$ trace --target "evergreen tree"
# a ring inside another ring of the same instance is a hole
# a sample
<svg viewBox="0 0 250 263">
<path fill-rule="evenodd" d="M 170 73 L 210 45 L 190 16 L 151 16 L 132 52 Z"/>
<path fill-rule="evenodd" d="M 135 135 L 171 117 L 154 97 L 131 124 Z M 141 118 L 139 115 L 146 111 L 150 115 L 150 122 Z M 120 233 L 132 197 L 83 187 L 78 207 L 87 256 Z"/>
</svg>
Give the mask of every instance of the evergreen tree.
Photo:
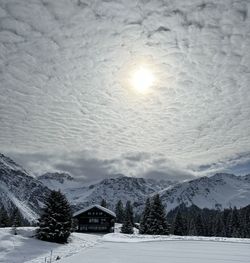
<svg viewBox="0 0 250 263">
<path fill-rule="evenodd" d="M 119 200 L 116 205 L 115 209 L 116 217 L 116 222 L 121 223 L 123 222 L 124 218 L 124 208 L 123 204 L 121 200 Z"/>
<path fill-rule="evenodd" d="M 224 209 L 222 214 L 222 218 L 224 226 L 223 233 L 224 235 L 222 236 L 229 237 L 231 236 L 230 229 L 228 226 L 229 226 L 231 213 L 232 211 L 231 207 L 230 209 Z"/>
<path fill-rule="evenodd" d="M 224 209 L 223 211 L 204 208 L 205 209 L 201 209 L 197 207 L 184 207 L 181 205 L 176 208 L 172 210 L 168 213 L 168 218 L 172 223 L 172 229 L 174 229 L 175 219 L 178 211 L 181 215 L 183 220 L 186 219 L 188 228 L 187 234 L 190 235 L 206 236 L 237 237 L 247 238 L 250 237 L 250 205 L 246 207 L 239 209 L 236 208 L 232 209 Z"/>
<path fill-rule="evenodd" d="M 218 212 L 214 220 L 213 227 L 213 235 L 216 236 L 222 237 L 224 234 L 224 225 L 222 217 L 222 213 Z"/>
<path fill-rule="evenodd" d="M 195 221 L 196 231 L 198 236 L 204 236 L 205 234 L 204 228 L 203 219 L 201 215 L 201 213 L 200 213 L 196 216 Z"/>
<path fill-rule="evenodd" d="M 133 234 L 133 224 L 132 219 L 133 221 L 133 214 L 131 218 L 131 213 L 132 211 L 133 213 L 132 208 L 129 200 L 126 204 L 124 219 L 123 224 L 121 230 L 122 233 L 129 234 Z"/>
<path fill-rule="evenodd" d="M 174 235 L 178 235 L 182 236 L 186 234 L 186 231 L 187 227 L 180 211 L 178 211 L 174 220 L 172 227 L 172 232 Z"/>
<path fill-rule="evenodd" d="M 133 208 L 130 201 L 127 201 L 126 203 L 125 212 L 128 213 L 129 219 L 132 224 L 133 227 L 134 225 L 134 215 Z"/>
<path fill-rule="evenodd" d="M 159 194 L 158 194 L 153 197 L 151 205 L 150 221 L 150 233 L 156 235 L 165 235 L 169 234 L 169 226 L 166 219 L 165 211 L 164 207 L 161 202 Z"/>
<path fill-rule="evenodd" d="M 15 208 L 13 211 L 11 218 L 12 230 L 14 235 L 17 235 L 17 227 L 23 226 L 22 225 L 22 216 L 19 211 L 18 208 Z"/>
<path fill-rule="evenodd" d="M 248 206 L 242 209 L 242 212 L 244 215 L 245 216 L 241 218 L 244 220 L 242 224 L 242 237 L 246 238 L 250 238 L 250 205 L 248 205 Z"/>
<path fill-rule="evenodd" d="M 139 232 L 141 234 L 150 234 L 151 228 L 150 230 L 151 222 L 151 205 L 150 198 L 147 198 L 145 206 L 140 223 Z"/>
<path fill-rule="evenodd" d="M 71 232 L 72 220 L 72 215 L 70 206 L 65 196 L 59 191 L 52 191 L 50 195 L 45 202 L 46 206 L 42 215 L 39 221 L 39 227 L 37 231 L 37 238 L 46 241 L 54 242 L 59 243 L 66 243 Z"/>
<path fill-rule="evenodd" d="M 100 205 L 103 207 L 107 208 L 108 207 L 107 204 L 106 200 L 104 199 L 103 198 Z"/>
<path fill-rule="evenodd" d="M 10 225 L 10 219 L 6 210 L 3 205 L 0 210 L 0 227 L 9 227 Z"/>
<path fill-rule="evenodd" d="M 193 236 L 197 236 L 197 232 L 194 219 L 192 217 L 190 221 L 189 220 L 188 235 Z"/>
<path fill-rule="evenodd" d="M 240 230 L 239 227 L 240 229 L 239 221 L 239 217 L 238 210 L 234 207 L 231 213 L 229 221 L 229 227 L 228 225 L 230 234 L 231 237 L 238 237 L 239 235 Z"/>
</svg>

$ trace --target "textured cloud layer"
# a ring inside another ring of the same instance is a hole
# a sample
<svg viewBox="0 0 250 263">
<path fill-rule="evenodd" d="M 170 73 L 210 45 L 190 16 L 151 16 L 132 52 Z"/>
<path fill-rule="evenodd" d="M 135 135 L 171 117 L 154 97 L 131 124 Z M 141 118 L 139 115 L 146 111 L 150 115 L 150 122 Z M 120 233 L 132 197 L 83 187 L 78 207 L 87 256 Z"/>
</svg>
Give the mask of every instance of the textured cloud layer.
<svg viewBox="0 0 250 263">
<path fill-rule="evenodd" d="M 129 0 L 25 0 L 0 0 L 0 145 L 4 152 L 43 152 L 94 151 L 93 158 L 108 159 L 120 158 L 125 154 L 143 152 L 153 156 L 159 154 L 176 165 L 194 171 L 219 163 L 223 166 L 232 160 L 240 160 L 239 156 L 249 156 L 250 144 L 250 2 L 246 0 L 184 0 L 143 0 L 139 1 Z M 127 79 L 132 69 L 145 63 L 151 67 L 157 80 L 152 92 L 145 96 L 139 96 L 129 87 Z"/>
</svg>

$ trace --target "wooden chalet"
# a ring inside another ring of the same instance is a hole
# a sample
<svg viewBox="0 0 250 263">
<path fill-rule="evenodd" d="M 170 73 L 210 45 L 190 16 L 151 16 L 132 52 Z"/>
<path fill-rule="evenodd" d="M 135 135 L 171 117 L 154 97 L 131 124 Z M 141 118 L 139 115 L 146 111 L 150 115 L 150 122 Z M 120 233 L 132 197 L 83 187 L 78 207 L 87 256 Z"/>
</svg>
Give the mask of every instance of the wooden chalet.
<svg viewBox="0 0 250 263">
<path fill-rule="evenodd" d="M 99 205 L 93 205 L 74 213 L 73 217 L 76 221 L 77 228 L 76 231 L 79 232 L 114 232 L 114 226 L 116 217 L 115 213 L 108 209 Z"/>
</svg>

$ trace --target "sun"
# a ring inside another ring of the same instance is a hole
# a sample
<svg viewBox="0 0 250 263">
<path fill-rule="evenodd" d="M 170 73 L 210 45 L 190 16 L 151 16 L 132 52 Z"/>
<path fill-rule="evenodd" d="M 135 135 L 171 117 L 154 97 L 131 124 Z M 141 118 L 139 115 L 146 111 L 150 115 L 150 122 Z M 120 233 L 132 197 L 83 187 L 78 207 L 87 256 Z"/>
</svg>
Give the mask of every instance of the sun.
<svg viewBox="0 0 250 263">
<path fill-rule="evenodd" d="M 138 93 L 142 93 L 144 94 L 150 91 L 150 89 L 154 83 L 155 79 L 153 74 L 151 70 L 148 68 L 142 66 L 132 72 L 130 81 L 132 86 Z"/>
</svg>

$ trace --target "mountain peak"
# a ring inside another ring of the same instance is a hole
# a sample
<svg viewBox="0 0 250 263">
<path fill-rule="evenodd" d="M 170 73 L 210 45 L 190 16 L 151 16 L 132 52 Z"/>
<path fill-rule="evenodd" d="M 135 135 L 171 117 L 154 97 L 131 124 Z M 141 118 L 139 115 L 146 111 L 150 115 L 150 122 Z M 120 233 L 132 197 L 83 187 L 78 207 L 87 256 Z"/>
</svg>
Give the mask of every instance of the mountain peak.
<svg viewBox="0 0 250 263">
<path fill-rule="evenodd" d="M 44 174 L 37 177 L 39 181 L 40 180 L 54 180 L 59 182 L 60 183 L 64 183 L 64 180 L 71 181 L 75 180 L 74 179 L 70 174 L 61 172 L 48 172 Z"/>
<path fill-rule="evenodd" d="M 7 170 L 20 171 L 26 174 L 26 175 L 28 174 L 23 167 L 17 164 L 10 158 L 1 153 L 0 154 L 0 169 Z"/>
</svg>

